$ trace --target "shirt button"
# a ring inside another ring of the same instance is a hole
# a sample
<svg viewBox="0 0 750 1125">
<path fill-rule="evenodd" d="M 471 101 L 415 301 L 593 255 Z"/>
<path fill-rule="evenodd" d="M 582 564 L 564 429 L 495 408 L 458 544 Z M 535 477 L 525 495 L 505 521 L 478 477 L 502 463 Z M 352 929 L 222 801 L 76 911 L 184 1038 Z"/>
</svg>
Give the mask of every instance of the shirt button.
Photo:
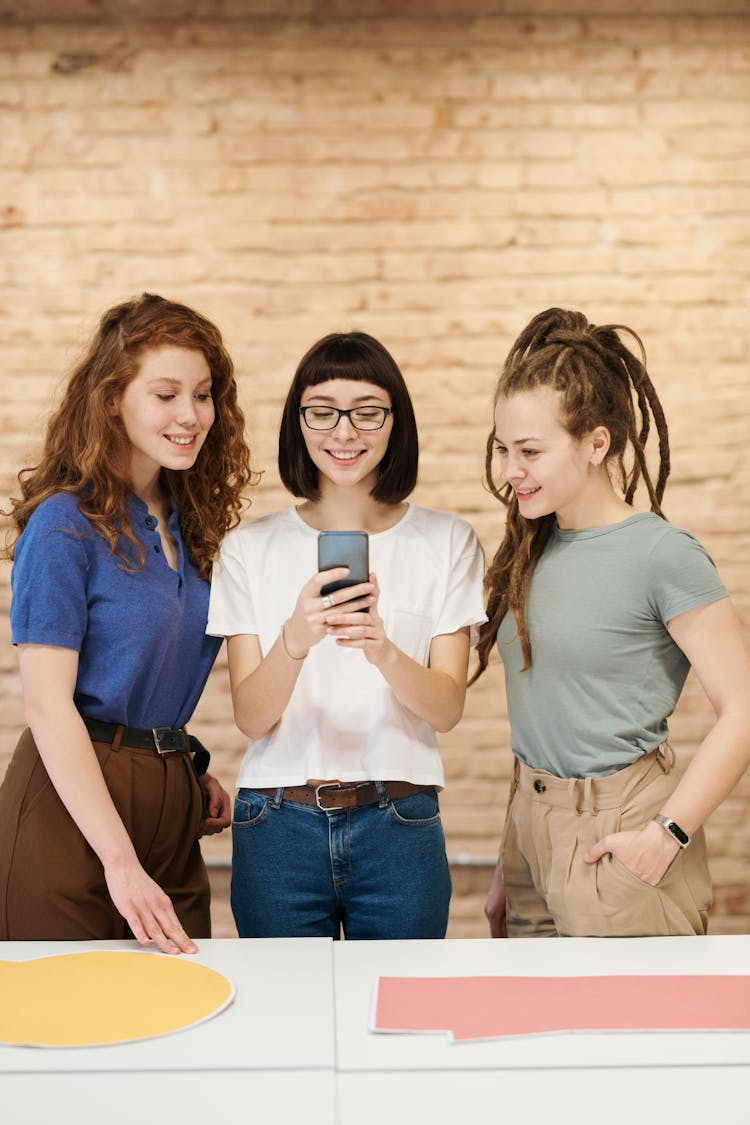
<svg viewBox="0 0 750 1125">
<path fill-rule="evenodd" d="M 153 548 L 156 553 L 160 553 L 161 549 L 159 545 L 154 545 L 154 548 Z"/>
<path fill-rule="evenodd" d="M 536 779 L 533 784 L 534 791 L 539 794 L 545 792 L 546 788 L 544 782 L 540 779 Z"/>
<path fill-rule="evenodd" d="M 145 524 L 148 528 L 152 529 L 157 526 L 157 521 L 155 517 L 149 515 L 145 519 Z"/>
</svg>

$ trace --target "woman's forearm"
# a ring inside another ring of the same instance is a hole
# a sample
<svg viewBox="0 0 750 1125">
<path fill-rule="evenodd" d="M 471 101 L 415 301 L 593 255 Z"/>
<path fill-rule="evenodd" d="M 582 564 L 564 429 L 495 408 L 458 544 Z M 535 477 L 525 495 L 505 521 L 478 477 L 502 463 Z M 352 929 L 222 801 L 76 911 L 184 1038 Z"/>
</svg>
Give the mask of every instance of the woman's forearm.
<svg viewBox="0 0 750 1125">
<path fill-rule="evenodd" d="M 689 834 L 702 825 L 733 789 L 750 763 L 750 654 L 741 623 L 730 600 L 726 598 L 680 614 L 669 622 L 669 631 L 692 665 L 718 717 L 661 812 L 671 817 Z"/>
<path fill-rule="evenodd" d="M 456 660 L 457 669 L 425 667 L 406 655 L 396 645 L 389 645 L 382 658 L 373 662 L 387 681 L 391 690 L 400 703 L 439 732 L 447 732 L 457 724 L 463 713 L 466 690 L 466 672 L 468 665 L 468 639 L 463 646 L 459 639 L 457 649 L 465 648 L 467 658 Z M 461 666 L 465 670 L 460 674 Z"/>
<path fill-rule="evenodd" d="M 82 834 L 101 861 L 108 891 L 115 907 L 124 918 L 136 939 L 143 944 L 153 941 L 164 953 L 195 952 L 196 947 L 180 923 L 169 898 L 146 872 L 112 799 L 86 727 L 74 703 L 78 656 L 76 651 L 51 646 L 19 645 L 19 659 L 24 695 L 25 714 L 39 753 L 53 786 Z"/>
<path fill-rule="evenodd" d="M 266 655 L 256 663 L 250 650 L 257 645 L 257 637 L 238 636 L 228 638 L 228 655 L 235 723 L 246 736 L 255 740 L 263 738 L 279 721 L 291 697 L 304 661 L 304 655 L 296 659 L 289 654 L 294 649 L 286 650 L 279 637 Z"/>
<path fill-rule="evenodd" d="M 103 864 L 136 861 L 133 846 L 108 790 L 86 727 L 73 701 L 79 656 L 76 651 L 49 646 L 22 645 L 18 649 L 24 701 L 24 714 L 51 782 L 74 821 Z"/>
<path fill-rule="evenodd" d="M 57 706 L 50 708 L 27 706 L 27 719 L 39 753 L 53 786 L 79 829 L 106 868 L 115 865 L 126 865 L 138 862 L 131 840 L 111 798 L 85 725 L 72 703 L 69 708 Z"/>
<path fill-rule="evenodd" d="M 701 827 L 731 792 L 750 764 L 750 715 L 726 713 L 720 717 L 706 737 L 661 812 L 673 819 L 690 835 Z"/>
</svg>

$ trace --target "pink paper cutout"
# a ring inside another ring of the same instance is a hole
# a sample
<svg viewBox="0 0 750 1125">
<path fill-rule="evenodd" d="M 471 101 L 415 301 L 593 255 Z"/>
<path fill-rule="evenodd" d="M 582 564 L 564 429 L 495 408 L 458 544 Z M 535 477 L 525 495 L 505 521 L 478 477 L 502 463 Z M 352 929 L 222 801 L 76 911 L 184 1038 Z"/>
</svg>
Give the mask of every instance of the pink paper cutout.
<svg viewBox="0 0 750 1125">
<path fill-rule="evenodd" d="M 519 977 L 459 977 L 437 978 L 381 977 L 378 982 L 374 1030 L 397 1032 L 449 1032 L 457 1041 L 571 1031 L 750 1030 L 750 976 L 712 976 L 627 975 L 621 976 Z"/>
</svg>

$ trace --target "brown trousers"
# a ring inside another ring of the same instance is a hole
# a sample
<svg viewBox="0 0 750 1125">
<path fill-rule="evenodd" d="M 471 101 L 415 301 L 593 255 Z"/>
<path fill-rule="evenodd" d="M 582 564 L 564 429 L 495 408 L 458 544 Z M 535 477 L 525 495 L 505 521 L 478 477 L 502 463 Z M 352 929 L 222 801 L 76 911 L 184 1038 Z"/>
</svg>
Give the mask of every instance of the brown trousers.
<svg viewBox="0 0 750 1125">
<path fill-rule="evenodd" d="M 0 790 L 0 940 L 62 940 L 119 939 L 132 937 L 130 930 L 110 899 L 101 862 L 77 827 L 51 783 L 29 730 L 20 738 Z M 94 743 L 94 749 L 116 808 L 132 840 L 142 866 L 171 899 L 181 923 L 192 938 L 210 937 L 210 889 L 196 834 L 202 814 L 202 791 L 188 754 L 178 753 L 160 756 L 156 752 Z"/>
<path fill-rule="evenodd" d="M 672 750 L 666 745 L 606 778 L 562 779 L 541 770 L 531 769 L 517 760 L 511 790 L 501 856 L 507 900 L 507 921 L 509 937 L 590 936 L 664 936 L 705 934 L 712 891 L 702 828 L 694 834 L 688 848 L 679 852 L 656 888 L 644 883 L 609 853 L 593 865 L 582 858 L 592 843 L 611 833 L 639 829 L 658 812 L 675 786 Z"/>
</svg>

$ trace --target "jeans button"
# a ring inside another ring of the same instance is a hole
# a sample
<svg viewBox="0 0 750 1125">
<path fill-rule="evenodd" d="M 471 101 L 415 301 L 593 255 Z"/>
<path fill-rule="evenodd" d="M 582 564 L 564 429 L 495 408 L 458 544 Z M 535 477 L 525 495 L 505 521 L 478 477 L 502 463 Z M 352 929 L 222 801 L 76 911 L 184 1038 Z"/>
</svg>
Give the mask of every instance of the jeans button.
<svg viewBox="0 0 750 1125">
<path fill-rule="evenodd" d="M 544 782 L 540 779 L 536 779 L 533 784 L 533 787 L 536 793 L 541 793 L 545 792 L 546 788 Z"/>
</svg>

